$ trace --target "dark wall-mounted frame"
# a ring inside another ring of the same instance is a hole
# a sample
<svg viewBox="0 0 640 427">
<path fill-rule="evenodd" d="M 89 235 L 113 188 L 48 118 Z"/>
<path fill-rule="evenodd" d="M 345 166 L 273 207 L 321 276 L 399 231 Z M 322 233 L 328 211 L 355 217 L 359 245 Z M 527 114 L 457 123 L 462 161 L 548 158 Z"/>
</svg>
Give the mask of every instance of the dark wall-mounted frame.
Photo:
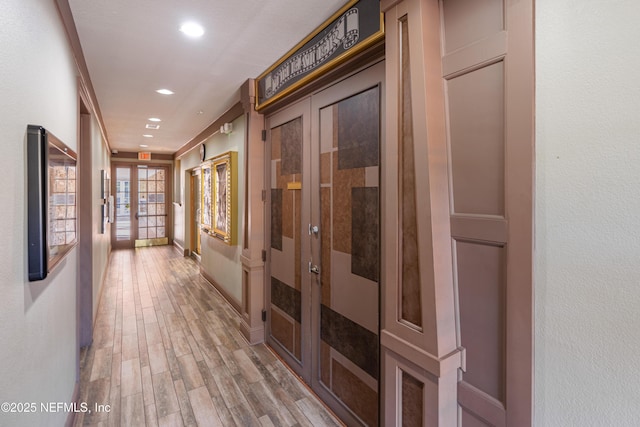
<svg viewBox="0 0 640 427">
<path fill-rule="evenodd" d="M 43 280 L 78 242 L 77 229 L 77 181 L 76 176 L 77 154 L 44 128 L 36 125 L 27 125 L 27 164 L 28 176 L 27 180 L 28 204 L 28 271 L 29 281 Z"/>
</svg>

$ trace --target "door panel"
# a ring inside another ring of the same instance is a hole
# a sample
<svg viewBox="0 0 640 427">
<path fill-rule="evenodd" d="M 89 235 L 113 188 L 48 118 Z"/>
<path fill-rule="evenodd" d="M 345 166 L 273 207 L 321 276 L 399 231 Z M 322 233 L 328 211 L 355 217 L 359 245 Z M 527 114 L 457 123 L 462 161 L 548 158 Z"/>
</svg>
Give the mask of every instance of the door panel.
<svg viewBox="0 0 640 427">
<path fill-rule="evenodd" d="M 168 168 L 164 166 L 126 164 L 114 164 L 112 174 L 115 178 L 113 186 L 113 191 L 115 195 L 115 218 L 112 230 L 112 247 L 117 248 L 124 248 L 168 244 L 168 202 L 170 198 L 168 191 L 170 187 Z"/>
<path fill-rule="evenodd" d="M 320 151 L 320 208 L 321 224 L 320 251 L 321 269 L 319 362 L 319 382 L 368 425 L 377 425 L 379 361 L 379 323 L 379 191 L 378 187 L 379 167 L 380 116 L 379 107 L 380 99 L 379 88 L 375 87 L 319 109 Z"/>
<path fill-rule="evenodd" d="M 309 202 L 303 203 L 303 197 L 307 197 L 309 136 L 309 100 L 291 106 L 268 119 L 269 138 L 268 148 L 270 189 L 269 195 L 270 205 L 269 221 L 270 225 L 270 268 L 267 283 L 269 284 L 268 341 L 289 364 L 305 381 L 309 382 L 311 362 L 310 357 L 309 276 L 308 272 L 303 273 L 303 259 L 308 258 L 309 248 L 309 235 L 302 232 L 304 217 L 308 225 Z"/>
</svg>

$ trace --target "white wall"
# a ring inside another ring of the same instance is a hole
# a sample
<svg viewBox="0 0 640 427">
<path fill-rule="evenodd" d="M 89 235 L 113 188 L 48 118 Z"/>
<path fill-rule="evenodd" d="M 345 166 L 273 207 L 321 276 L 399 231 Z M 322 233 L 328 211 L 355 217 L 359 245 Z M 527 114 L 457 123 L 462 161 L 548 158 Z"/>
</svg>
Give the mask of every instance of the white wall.
<svg viewBox="0 0 640 427">
<path fill-rule="evenodd" d="M 205 141 L 207 160 L 229 151 L 238 151 L 237 199 L 238 205 L 235 229 L 238 234 L 237 245 L 231 246 L 224 244 L 220 240 L 203 233 L 201 235 L 201 265 L 206 274 L 213 279 L 240 305 L 242 298 L 242 265 L 240 259 L 242 251 L 242 227 L 245 193 L 245 178 L 244 174 L 245 154 L 244 150 L 245 128 L 245 116 L 241 116 L 232 122 L 234 131 L 228 135 L 217 133 Z M 184 243 L 185 249 L 189 248 L 191 243 L 190 235 L 188 228 L 191 221 L 189 177 L 188 171 L 200 165 L 199 150 L 193 149 L 182 157 L 180 163 L 182 181 L 183 207 L 174 206 L 175 217 L 174 224 L 174 235 L 183 238 L 182 242 L 177 238 L 179 244 Z"/>
<path fill-rule="evenodd" d="M 3 240 L 0 248 L 0 402 L 71 402 L 76 376 L 76 289 L 77 249 L 72 250 L 44 281 L 27 282 L 26 167 L 26 128 L 28 124 L 42 125 L 77 152 L 78 112 L 75 66 L 57 10 L 52 0 L 4 0 L 0 17 L 0 131 L 2 184 L 0 188 L 0 221 Z M 64 425 L 67 413 L 47 413 L 23 414 L 0 412 L 0 426 L 41 426 Z"/>
<path fill-rule="evenodd" d="M 640 190 L 640 85 L 638 81 L 640 66 L 640 3 L 636 0 L 536 0 L 536 123 L 535 290 L 535 409 L 536 426 L 640 426 L 640 356 Z"/>
</svg>

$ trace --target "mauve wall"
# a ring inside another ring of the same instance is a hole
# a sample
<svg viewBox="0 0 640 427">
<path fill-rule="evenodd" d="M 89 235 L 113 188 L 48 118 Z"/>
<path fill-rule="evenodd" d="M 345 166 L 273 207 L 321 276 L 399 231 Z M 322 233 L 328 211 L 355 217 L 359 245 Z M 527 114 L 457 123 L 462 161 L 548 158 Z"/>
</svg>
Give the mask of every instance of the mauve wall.
<svg viewBox="0 0 640 427">
<path fill-rule="evenodd" d="M 217 133 L 205 141 L 207 160 L 229 151 L 238 151 L 237 164 L 238 168 L 237 183 L 238 204 L 237 215 L 233 220 L 236 224 L 235 230 L 238 234 L 237 245 L 232 246 L 222 243 L 220 240 L 202 233 L 201 248 L 201 265 L 206 274 L 218 283 L 223 290 L 240 306 L 242 299 L 242 265 L 240 259 L 242 251 L 242 227 L 245 193 L 245 179 L 244 175 L 245 153 L 244 145 L 245 133 L 245 119 L 243 115 L 232 122 L 233 132 L 228 135 Z M 182 192 L 182 207 L 174 205 L 174 235 L 178 243 L 186 249 L 190 248 L 191 242 L 189 227 L 192 220 L 190 189 L 190 170 L 200 166 L 199 149 L 193 149 L 180 159 L 180 172 Z"/>
<path fill-rule="evenodd" d="M 640 426 L 640 381 L 636 375 L 640 370 L 640 168 L 640 88 L 637 73 L 640 68 L 639 27 L 640 3 L 636 0 L 599 1 L 591 0 L 536 0 L 536 176 L 535 245 L 535 425 L 542 426 Z"/>
<path fill-rule="evenodd" d="M 75 65 L 59 15 L 52 0 L 4 0 L 0 17 L 0 131 L 2 184 L 0 188 L 0 222 L 3 236 L 0 253 L 0 402 L 35 402 L 39 411 L 29 414 L 0 412 L 0 426 L 63 426 L 68 413 L 42 413 L 39 406 L 43 402 L 71 402 L 76 376 L 76 299 L 77 249 L 72 250 L 44 281 L 27 282 L 26 165 L 26 124 L 36 124 L 44 126 L 72 149 L 77 151 L 78 109 Z"/>
</svg>

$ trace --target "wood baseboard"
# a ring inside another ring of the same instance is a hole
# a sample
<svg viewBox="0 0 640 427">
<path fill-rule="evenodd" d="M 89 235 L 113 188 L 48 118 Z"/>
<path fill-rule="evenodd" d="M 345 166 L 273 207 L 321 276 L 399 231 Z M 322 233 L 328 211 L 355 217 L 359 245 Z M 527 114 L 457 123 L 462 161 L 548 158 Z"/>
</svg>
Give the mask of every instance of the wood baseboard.
<svg viewBox="0 0 640 427">
<path fill-rule="evenodd" d="M 200 273 L 222 296 L 235 310 L 239 314 L 241 314 L 241 305 L 239 301 L 237 301 L 223 288 L 201 268 Z"/>
</svg>

